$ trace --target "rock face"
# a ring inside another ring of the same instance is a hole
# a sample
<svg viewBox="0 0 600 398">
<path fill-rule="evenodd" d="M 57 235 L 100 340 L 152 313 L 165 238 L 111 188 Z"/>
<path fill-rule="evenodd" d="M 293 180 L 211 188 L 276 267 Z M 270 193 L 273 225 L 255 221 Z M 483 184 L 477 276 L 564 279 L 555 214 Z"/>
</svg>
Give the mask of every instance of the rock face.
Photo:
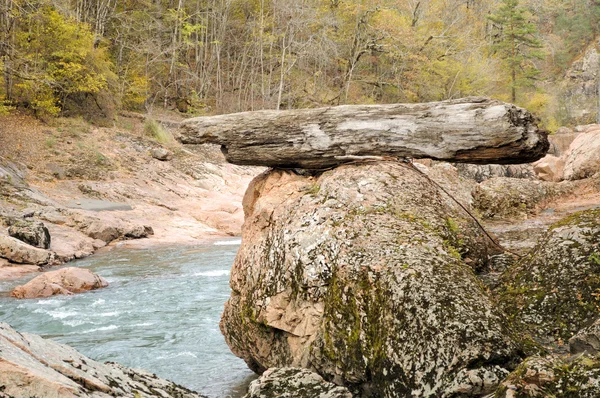
<svg viewBox="0 0 600 398">
<path fill-rule="evenodd" d="M 569 180 L 575 180 L 590 177 L 594 174 L 600 171 L 600 130 L 595 130 L 586 133 L 580 134 L 573 142 L 570 147 L 566 156 L 564 171 L 564 179 Z"/>
<path fill-rule="evenodd" d="M 569 340 L 569 350 L 571 354 L 577 354 L 585 352 L 591 355 L 596 355 L 600 350 L 600 319 L 591 325 L 581 330 Z"/>
<path fill-rule="evenodd" d="M 249 387 L 248 394 L 243 398 L 352 398 L 352 394 L 347 389 L 325 381 L 321 376 L 305 369 L 295 368 L 270 368 L 259 379 L 252 382 Z"/>
<path fill-rule="evenodd" d="M 44 249 L 49 249 L 51 241 L 50 233 L 43 223 L 34 221 L 23 220 L 19 220 L 12 223 L 8 229 L 8 234 L 13 237 L 33 246 Z"/>
<path fill-rule="evenodd" d="M 495 164 L 481 165 L 468 164 L 455 164 L 461 176 L 474 180 L 477 182 L 481 182 L 494 177 L 503 177 L 518 178 L 533 179 L 536 175 L 531 165 L 530 164 L 516 165 L 499 165 Z"/>
<path fill-rule="evenodd" d="M 244 200 L 246 218 L 241 245 L 232 270 L 231 279 L 232 294 L 226 305 L 220 327 L 232 351 L 245 360 L 251 369 L 261 372 L 271 367 L 300 367 L 314 370 L 326 379 L 369 397 L 440 396 L 460 388 L 478 391 L 481 378 L 500 380 L 512 362 L 519 360 L 520 352 L 501 314 L 496 311 L 482 284 L 472 271 L 486 266 L 481 261 L 492 251 L 488 239 L 460 207 L 421 174 L 397 161 L 341 166 L 316 177 L 305 177 L 278 170 L 265 173 L 251 183 Z M 463 385 L 468 371 L 482 375 L 469 385 Z"/>
<path fill-rule="evenodd" d="M 68 295 L 101 288 L 108 286 L 108 282 L 101 277 L 93 273 L 89 270 L 75 267 L 70 267 L 48 272 L 36 277 L 24 285 L 16 287 L 11 294 L 15 298 L 31 298 L 48 297 L 53 295 L 62 294 Z"/>
<path fill-rule="evenodd" d="M 43 397 L 48 398 L 63 398 L 88 397 L 93 398 L 125 397 L 202 398 L 199 394 L 142 370 L 130 369 L 114 363 L 100 363 L 82 355 L 71 347 L 27 333 L 19 333 L 5 323 L 0 323 L 0 396 L 15 398 Z"/>
<path fill-rule="evenodd" d="M 0 256 L 14 263 L 40 265 L 44 265 L 51 261 L 52 257 L 52 253 L 46 250 L 37 248 L 12 237 L 0 235 Z"/>
<path fill-rule="evenodd" d="M 523 362 L 502 384 L 495 394 L 494 398 L 540 397 L 538 398 L 555 397 L 594 398 L 600 396 L 600 364 L 597 357 L 584 356 L 573 359 L 565 359 L 554 356 L 543 357 L 532 357 Z"/>
<path fill-rule="evenodd" d="M 483 164 L 492 162 L 504 164 L 532 162 L 544 156 L 549 146 L 546 133 L 539 130 L 532 115 L 527 111 L 516 106 L 485 98 L 475 97 L 464 99 L 420 104 L 354 105 L 315 109 L 276 111 L 267 110 L 189 119 L 182 123 L 180 141 L 187 144 L 211 143 L 220 145 L 227 160 L 233 164 L 291 168 L 322 169 L 353 161 L 358 157 L 382 156 L 420 158 Z"/>
<path fill-rule="evenodd" d="M 508 314 L 543 341 L 559 338 L 566 340 L 582 328 L 591 324 L 598 316 L 598 298 L 597 294 L 600 289 L 600 210 L 588 210 L 573 215 L 551 226 L 547 234 L 541 238 L 537 246 L 524 258 L 506 271 L 502 278 L 503 284 L 499 292 L 503 304 Z"/>
</svg>

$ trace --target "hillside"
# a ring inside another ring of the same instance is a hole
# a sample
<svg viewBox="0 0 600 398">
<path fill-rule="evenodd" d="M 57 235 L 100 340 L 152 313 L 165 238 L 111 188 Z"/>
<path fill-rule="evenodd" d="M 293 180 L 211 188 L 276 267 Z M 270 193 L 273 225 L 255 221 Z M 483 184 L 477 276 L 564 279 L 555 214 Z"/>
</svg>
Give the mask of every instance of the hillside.
<svg viewBox="0 0 600 398">
<path fill-rule="evenodd" d="M 174 141 L 170 132 L 157 123 L 144 126 L 144 121 L 137 118 L 119 118 L 119 125 L 111 128 L 94 127 L 78 119 L 59 119 L 51 126 L 39 122 L 29 116 L 13 115 L 0 117 L 0 180 L 2 187 L 0 194 L 0 217 L 4 225 L 9 224 L 12 217 L 30 214 L 43 221 L 49 229 L 53 240 L 53 249 L 59 257 L 57 262 L 85 256 L 115 239 L 129 238 L 105 232 L 141 225 L 152 227 L 153 234 L 134 244 L 172 243 L 191 244 L 214 239 L 221 236 L 239 235 L 243 218 L 241 201 L 246 185 L 261 169 L 235 166 L 225 163 L 218 148 L 206 146 L 189 146 L 185 149 Z M 152 157 L 152 149 L 167 149 L 172 160 L 162 161 Z M 150 129 L 161 134 L 162 144 L 146 133 Z M 10 272 L 20 272 L 12 266 Z"/>
</svg>

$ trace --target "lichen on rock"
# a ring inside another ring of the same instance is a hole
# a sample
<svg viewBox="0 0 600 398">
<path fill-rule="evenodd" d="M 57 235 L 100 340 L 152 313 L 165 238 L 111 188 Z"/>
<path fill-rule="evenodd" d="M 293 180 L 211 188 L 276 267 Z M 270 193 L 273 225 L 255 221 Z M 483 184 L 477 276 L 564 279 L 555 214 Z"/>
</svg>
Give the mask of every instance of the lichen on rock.
<svg viewBox="0 0 600 398">
<path fill-rule="evenodd" d="M 588 210 L 576 213 L 552 225 L 549 230 L 540 240 L 535 248 L 526 256 L 506 271 L 502 277 L 502 285 L 498 291 L 502 303 L 507 313 L 525 328 L 529 330 L 544 342 L 567 340 L 575 333 L 594 322 L 598 316 L 600 309 L 600 210 Z"/>
<path fill-rule="evenodd" d="M 246 218 L 241 246 L 232 269 L 231 282 L 232 294 L 225 308 L 220 327 L 232 351 L 245 360 L 251 369 L 260 373 L 268 368 L 290 366 L 308 368 L 339 385 L 344 385 L 366 397 L 439 396 L 450 394 L 465 380 L 465 372 L 481 369 L 486 380 L 479 393 L 489 393 L 519 358 L 521 349 L 474 272 L 485 268 L 487 256 L 496 250 L 474 220 L 456 203 L 426 177 L 407 166 L 396 162 L 380 162 L 368 164 L 342 166 L 313 177 L 305 177 L 281 170 L 269 171 L 256 178 L 248 188 L 244 201 Z"/>
</svg>

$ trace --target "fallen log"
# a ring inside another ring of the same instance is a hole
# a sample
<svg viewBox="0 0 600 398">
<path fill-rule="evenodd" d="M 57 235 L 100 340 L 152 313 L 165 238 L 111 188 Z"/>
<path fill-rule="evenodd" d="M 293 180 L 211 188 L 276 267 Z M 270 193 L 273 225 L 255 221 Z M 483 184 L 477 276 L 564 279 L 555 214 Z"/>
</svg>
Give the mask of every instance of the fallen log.
<svg viewBox="0 0 600 398">
<path fill-rule="evenodd" d="M 544 156 L 549 146 L 546 133 L 539 129 L 533 116 L 526 110 L 507 103 L 480 97 L 473 97 L 457 100 L 416 104 L 350 105 L 325 108 L 277 111 L 267 110 L 188 119 L 181 123 L 179 140 L 185 144 L 219 143 L 228 162 L 236 164 L 291 168 L 320 169 L 334 166 L 364 157 L 394 157 L 427 158 L 454 162 L 508 164 L 533 162 Z"/>
</svg>

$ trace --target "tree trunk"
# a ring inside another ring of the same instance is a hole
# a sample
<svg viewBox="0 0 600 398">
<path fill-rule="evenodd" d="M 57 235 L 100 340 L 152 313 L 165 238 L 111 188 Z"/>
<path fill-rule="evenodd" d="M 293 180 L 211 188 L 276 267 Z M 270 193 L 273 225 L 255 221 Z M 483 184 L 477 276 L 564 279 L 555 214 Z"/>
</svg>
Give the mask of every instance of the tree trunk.
<svg viewBox="0 0 600 398">
<path fill-rule="evenodd" d="M 507 164 L 532 162 L 544 156 L 549 146 L 546 133 L 539 130 L 532 115 L 527 111 L 510 104 L 484 98 L 472 97 L 465 99 L 419 104 L 364 105 L 282 111 L 268 110 L 189 119 L 181 124 L 179 141 L 188 144 L 214 143 L 220 145 L 228 161 L 235 164 L 295 168 L 320 169 L 367 157 L 396 157 L 429 158 L 454 162 Z"/>
</svg>

